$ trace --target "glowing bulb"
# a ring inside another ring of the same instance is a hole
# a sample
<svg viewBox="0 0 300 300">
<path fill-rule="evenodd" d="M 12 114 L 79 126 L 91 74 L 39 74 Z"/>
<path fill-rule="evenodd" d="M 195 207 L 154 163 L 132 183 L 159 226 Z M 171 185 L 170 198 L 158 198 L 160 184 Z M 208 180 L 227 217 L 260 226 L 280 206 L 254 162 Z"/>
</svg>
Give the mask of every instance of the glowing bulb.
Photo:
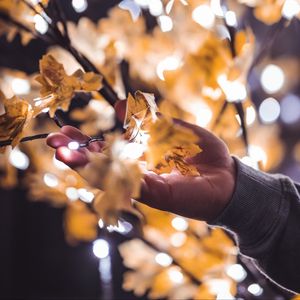
<svg viewBox="0 0 300 300">
<path fill-rule="evenodd" d="M 160 265 L 164 267 L 170 266 L 172 264 L 173 260 L 168 254 L 164 253 L 158 253 L 155 258 L 155 261 Z"/>
<path fill-rule="evenodd" d="M 239 264 L 234 264 L 227 267 L 226 270 L 227 275 L 233 279 L 237 282 L 241 282 L 247 277 L 247 273 L 243 267 Z"/>
<path fill-rule="evenodd" d="M 138 143 L 127 143 L 123 148 L 122 155 L 120 155 L 124 158 L 135 159 L 137 159 L 142 156 L 144 152 L 146 149 L 145 145 Z"/>
<path fill-rule="evenodd" d="M 171 245 L 174 247 L 181 247 L 186 241 L 187 237 L 185 233 L 181 232 L 177 232 L 173 234 L 172 234 L 170 238 Z"/>
<path fill-rule="evenodd" d="M 248 290 L 249 292 L 250 293 L 256 296 L 260 296 L 263 292 L 263 290 L 261 286 L 257 284 L 252 284 L 248 286 Z"/>
<path fill-rule="evenodd" d="M 259 166 L 257 161 L 251 157 L 249 156 L 244 156 L 241 160 L 244 164 L 253 168 L 257 170 L 259 169 Z"/>
<path fill-rule="evenodd" d="M 250 145 L 249 148 L 249 153 L 250 157 L 254 159 L 255 161 L 259 162 L 261 161 L 265 165 L 267 161 L 267 156 L 265 152 L 261 147 L 254 145 Z"/>
<path fill-rule="evenodd" d="M 58 185 L 58 181 L 57 177 L 53 174 L 49 173 L 45 173 L 43 179 L 45 184 L 50 187 L 56 187 Z"/>
<path fill-rule="evenodd" d="M 227 11 L 225 15 L 225 20 L 227 24 L 228 25 L 232 27 L 236 27 L 237 25 L 237 20 L 235 12 L 231 11 Z"/>
<path fill-rule="evenodd" d="M 163 6 L 161 0 L 152 0 L 148 2 L 149 4 L 148 3 L 149 7 L 149 10 L 150 14 L 154 16 L 158 16 L 162 14 L 163 12 Z"/>
<path fill-rule="evenodd" d="M 192 13 L 192 17 L 194 21 L 203 27 L 208 29 L 213 27 L 215 20 L 215 16 L 210 6 L 204 4 L 195 8 Z"/>
<path fill-rule="evenodd" d="M 36 14 L 33 19 L 34 23 L 35 23 L 35 27 L 36 31 L 37 31 L 41 34 L 45 34 L 48 30 L 48 24 L 41 15 L 37 14 Z"/>
<path fill-rule="evenodd" d="M 262 121 L 267 124 L 275 122 L 278 118 L 280 114 L 280 106 L 277 100 L 273 98 L 266 98 L 261 104 L 259 108 L 259 115 Z"/>
<path fill-rule="evenodd" d="M 261 78 L 260 78 L 262 86 L 265 92 L 270 93 L 275 93 L 279 91 L 282 87 L 284 83 L 285 79 L 285 78 L 284 74 L 282 70 L 279 66 L 272 64 L 270 64 L 265 67 L 261 74 Z"/>
<path fill-rule="evenodd" d="M 172 30 L 173 28 L 173 23 L 172 19 L 168 16 L 163 15 L 158 18 L 158 22 L 162 32 L 167 32 Z"/>
<path fill-rule="evenodd" d="M 179 231 L 183 231 L 187 230 L 188 226 L 188 223 L 184 218 L 180 217 L 177 217 L 173 218 L 173 219 L 171 223 L 174 229 L 178 230 Z"/>
<path fill-rule="evenodd" d="M 102 219 L 99 219 L 98 224 L 98 225 L 100 228 L 104 228 L 104 223 Z"/>
<path fill-rule="evenodd" d="M 13 89 L 14 94 L 19 95 L 24 95 L 29 93 L 30 91 L 30 85 L 28 81 L 29 80 L 18 78 L 14 78 L 11 83 L 12 91 Z"/>
<path fill-rule="evenodd" d="M 72 0 L 72 5 L 74 9 L 77 13 L 81 13 L 87 9 L 88 5 L 87 0 Z"/>
<path fill-rule="evenodd" d="M 95 241 L 94 240 L 93 247 L 93 252 L 95 256 L 101 259 L 106 258 L 109 254 L 109 245 L 107 241 L 103 239 L 99 239 Z"/>
<path fill-rule="evenodd" d="M 291 20 L 292 18 L 300 13 L 300 5 L 299 1 L 295 0 L 285 0 L 282 10 L 282 14 L 286 19 Z"/>
<path fill-rule="evenodd" d="M 196 116 L 196 124 L 202 127 L 206 127 L 209 123 L 211 120 L 213 115 L 211 109 L 207 106 L 202 104 L 198 111 L 197 109 Z"/>
<path fill-rule="evenodd" d="M 9 162 L 15 167 L 21 170 L 24 170 L 28 168 L 30 162 L 28 157 L 25 153 L 21 152 L 18 148 L 16 148 L 10 152 L 9 157 Z"/>
<path fill-rule="evenodd" d="M 68 148 L 71 150 L 78 150 L 80 146 L 78 142 L 74 141 L 73 141 L 68 144 Z"/>
<path fill-rule="evenodd" d="M 171 268 L 168 272 L 168 273 L 170 280 L 177 284 L 179 284 L 183 282 L 184 277 L 182 273 L 178 270 L 174 268 Z"/>
<path fill-rule="evenodd" d="M 283 122 L 290 124 L 297 122 L 300 120 L 300 99 L 298 96 L 294 95 L 288 95 L 282 99 L 281 102 L 281 112 L 280 116 Z"/>
<path fill-rule="evenodd" d="M 227 80 L 226 74 L 225 76 L 224 74 L 219 76 L 217 80 L 219 84 L 226 96 L 226 100 L 229 102 L 243 101 L 247 96 L 247 91 L 245 85 L 239 81 L 238 80 L 232 81 Z"/>
<path fill-rule="evenodd" d="M 76 188 L 72 187 L 68 187 L 65 192 L 66 196 L 70 199 L 69 200 L 73 201 L 77 200 L 79 196 Z"/>
<path fill-rule="evenodd" d="M 93 193 L 88 191 L 84 188 L 81 188 L 77 190 L 78 195 L 81 200 L 87 203 L 91 203 L 92 202 L 94 198 L 94 194 Z"/>
<path fill-rule="evenodd" d="M 247 125 L 252 125 L 256 119 L 256 112 L 254 107 L 252 106 L 248 107 L 247 106 L 246 113 L 246 121 Z M 241 125 L 241 120 L 239 115 L 237 114 L 236 113 L 236 117 L 240 125 Z"/>
<path fill-rule="evenodd" d="M 172 71 L 178 69 L 181 65 L 182 64 L 181 59 L 177 56 L 170 56 L 168 57 L 167 57 L 163 60 L 159 62 L 156 68 L 156 72 L 158 77 L 162 80 L 163 80 L 164 82 L 165 78 L 163 73 L 166 71 Z"/>
<path fill-rule="evenodd" d="M 210 3 L 210 7 L 214 14 L 219 17 L 223 17 L 224 15 L 224 13 L 221 5 L 221 1 L 219 0 L 211 0 Z"/>
</svg>

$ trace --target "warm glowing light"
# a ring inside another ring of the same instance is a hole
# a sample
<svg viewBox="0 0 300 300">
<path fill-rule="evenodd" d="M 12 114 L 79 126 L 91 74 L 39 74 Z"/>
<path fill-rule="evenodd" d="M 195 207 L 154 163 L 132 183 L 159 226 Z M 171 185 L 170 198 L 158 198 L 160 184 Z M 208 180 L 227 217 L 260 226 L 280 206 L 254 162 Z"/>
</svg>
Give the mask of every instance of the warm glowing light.
<svg viewBox="0 0 300 300">
<path fill-rule="evenodd" d="M 217 80 L 220 86 L 225 94 L 226 98 L 227 101 L 232 102 L 239 101 L 243 101 L 247 96 L 247 91 L 245 85 L 239 81 L 238 80 L 232 81 L 227 80 L 226 74 L 225 76 L 224 74 L 219 76 Z"/>
<path fill-rule="evenodd" d="M 224 15 L 224 13 L 221 5 L 221 1 L 219 0 L 211 0 L 210 3 L 210 7 L 214 14 L 219 17 L 223 17 Z"/>
<path fill-rule="evenodd" d="M 232 27 L 236 27 L 237 25 L 237 20 L 235 12 L 231 11 L 227 11 L 225 15 L 225 20 L 227 24 L 228 25 Z"/>
<path fill-rule="evenodd" d="M 149 0 L 148 3 L 149 11 L 151 15 L 156 16 L 160 16 L 163 12 L 163 5 L 161 1 L 162 0 Z"/>
<path fill-rule="evenodd" d="M 247 106 L 246 113 L 246 124 L 250 126 L 251 125 L 255 122 L 256 118 L 256 111 L 254 107 L 253 106 L 249 106 L 248 108 Z M 241 125 L 241 120 L 239 115 L 237 114 L 236 113 L 236 117 L 240 125 Z"/>
<path fill-rule="evenodd" d="M 171 223 L 174 229 L 175 229 L 179 231 L 183 231 L 187 230 L 188 226 L 188 223 L 184 218 L 180 217 L 176 217 L 172 219 Z"/>
<path fill-rule="evenodd" d="M 176 268 L 171 268 L 169 271 L 168 269 L 168 273 L 170 280 L 177 284 L 179 284 L 183 282 L 184 277 L 182 273 Z"/>
<path fill-rule="evenodd" d="M 259 166 L 257 161 L 251 157 L 249 156 L 244 156 L 241 160 L 243 163 L 257 170 L 259 169 Z"/>
<path fill-rule="evenodd" d="M 247 273 L 243 267 L 239 264 L 234 264 L 227 267 L 226 270 L 227 275 L 233 279 L 237 282 L 241 282 L 247 277 Z"/>
<path fill-rule="evenodd" d="M 231 294 L 230 291 L 230 281 L 225 279 L 212 279 L 207 282 L 210 292 L 215 295 L 217 295 L 217 299 L 219 300 L 224 299 L 228 300 L 235 299 Z"/>
<path fill-rule="evenodd" d="M 28 157 L 25 153 L 21 152 L 18 148 L 16 148 L 10 152 L 9 157 L 9 162 L 15 167 L 21 170 L 24 170 L 28 168 L 30 162 Z"/>
<path fill-rule="evenodd" d="M 35 22 L 35 27 L 36 31 L 37 31 L 41 34 L 45 34 L 48 30 L 48 24 L 42 16 L 38 14 L 36 14 L 33 18 L 34 24 Z"/>
<path fill-rule="evenodd" d="M 56 187 L 58 185 L 58 181 L 57 177 L 53 174 L 49 173 L 45 173 L 43 179 L 45 184 L 50 187 Z"/>
<path fill-rule="evenodd" d="M 68 144 L 68 148 L 71 150 L 78 150 L 80 146 L 78 142 L 74 141 L 73 141 Z"/>
<path fill-rule="evenodd" d="M 290 94 L 285 97 L 281 100 L 281 112 L 280 116 L 283 122 L 290 124 L 297 122 L 300 120 L 300 99 L 298 96 Z"/>
<path fill-rule="evenodd" d="M 204 4 L 195 8 L 192 13 L 192 17 L 194 21 L 203 27 L 209 29 L 213 27 L 215 20 L 215 15 L 213 11 L 209 5 Z"/>
<path fill-rule="evenodd" d="M 286 19 L 290 20 L 295 16 L 297 16 L 300 12 L 300 5 L 299 0 L 285 0 L 282 10 L 282 14 Z"/>
<path fill-rule="evenodd" d="M 72 0 L 72 5 L 74 9 L 77 13 L 81 13 L 87 9 L 88 5 L 87 0 Z"/>
<path fill-rule="evenodd" d="M 78 200 L 79 197 L 77 189 L 73 187 L 68 187 L 65 192 L 67 197 L 69 198 L 69 200 L 73 201 Z"/>
<path fill-rule="evenodd" d="M 172 264 L 173 260 L 168 254 L 164 253 L 158 253 L 155 257 L 155 261 L 160 265 L 164 267 L 170 266 Z"/>
<path fill-rule="evenodd" d="M 98 224 L 98 225 L 100 228 L 104 228 L 104 223 L 102 219 L 99 219 Z"/>
<path fill-rule="evenodd" d="M 183 232 L 177 232 L 173 234 L 172 234 L 170 238 L 171 245 L 174 247 L 181 247 L 186 241 L 187 237 L 185 233 Z"/>
<path fill-rule="evenodd" d="M 256 296 L 260 296 L 263 292 L 263 290 L 261 286 L 257 284 L 254 283 L 254 284 L 249 285 L 248 288 L 249 293 L 250 293 Z"/>
<path fill-rule="evenodd" d="M 173 23 L 172 19 L 168 16 L 163 15 L 159 17 L 158 20 L 159 25 L 162 31 L 163 32 L 167 32 L 172 30 L 173 28 Z"/>
<path fill-rule="evenodd" d="M 122 158 L 137 159 L 141 157 L 146 149 L 146 146 L 142 144 L 132 142 L 134 143 L 127 143 L 123 148 L 122 154 Z"/>
<path fill-rule="evenodd" d="M 265 165 L 267 161 L 267 157 L 266 153 L 261 147 L 254 145 L 250 145 L 249 148 L 249 153 L 250 157 L 254 159 L 255 161 L 260 162 L 260 161 Z"/>
<path fill-rule="evenodd" d="M 93 252 L 95 256 L 101 259 L 106 258 L 109 254 L 109 245 L 107 241 L 103 239 L 99 239 L 95 241 L 94 240 L 93 247 Z"/>
<path fill-rule="evenodd" d="M 166 71 L 173 71 L 179 68 L 181 65 L 182 64 L 181 59 L 177 56 L 171 56 L 167 57 L 158 63 L 156 70 L 157 75 L 160 79 L 164 81 L 165 80 L 164 73 Z"/>
<path fill-rule="evenodd" d="M 284 73 L 280 67 L 276 65 L 272 64 L 270 64 L 265 67 L 261 74 L 261 79 L 260 77 L 261 83 L 263 88 L 266 93 L 275 93 L 279 91 L 282 87 L 284 83 L 285 79 Z"/>
<path fill-rule="evenodd" d="M 94 197 L 95 197 L 93 193 L 88 191 L 84 188 L 81 188 L 77 190 L 78 196 L 81 200 L 87 203 L 91 203 L 93 201 Z"/>
<path fill-rule="evenodd" d="M 261 104 L 259 108 L 259 115 L 262 121 L 267 124 L 275 122 L 278 118 L 280 114 L 280 106 L 277 100 L 273 98 L 266 98 Z"/>
<path fill-rule="evenodd" d="M 24 95 L 29 93 L 30 91 L 30 85 L 28 80 L 19 78 L 14 78 L 11 83 L 11 87 L 15 95 Z"/>
<path fill-rule="evenodd" d="M 196 124 L 202 127 L 206 127 L 208 125 L 212 118 L 213 114 L 209 106 L 205 105 L 201 105 L 201 107 L 195 112 L 196 116 Z"/>
</svg>

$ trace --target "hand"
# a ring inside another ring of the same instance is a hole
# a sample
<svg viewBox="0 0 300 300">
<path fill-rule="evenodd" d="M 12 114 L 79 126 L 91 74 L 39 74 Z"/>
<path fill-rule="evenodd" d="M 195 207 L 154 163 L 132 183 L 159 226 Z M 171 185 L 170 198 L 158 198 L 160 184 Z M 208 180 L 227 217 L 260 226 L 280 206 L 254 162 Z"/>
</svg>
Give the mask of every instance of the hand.
<svg viewBox="0 0 300 300">
<path fill-rule="evenodd" d="M 199 146 L 204 150 L 194 157 L 185 159 L 189 163 L 195 165 L 201 175 L 196 177 L 184 176 L 177 172 L 173 172 L 169 174 L 158 175 L 153 172 L 148 172 L 144 177 L 142 184 L 141 197 L 137 200 L 157 209 L 168 211 L 190 218 L 207 221 L 211 221 L 217 217 L 231 200 L 234 190 L 236 177 L 235 162 L 229 154 L 228 150 L 224 142 L 203 128 L 185 122 L 180 120 L 174 120 L 175 123 L 190 129 L 199 137 Z M 56 149 L 56 157 L 60 160 L 74 169 L 85 165 L 88 161 L 87 152 L 89 151 L 96 152 L 101 150 L 103 143 L 99 142 L 92 143 L 87 148 L 76 150 L 71 150 L 66 147 L 70 141 L 85 142 L 90 138 L 83 134 L 77 129 L 70 126 L 64 126 L 59 133 L 51 134 L 47 139 L 48 145 Z"/>
</svg>

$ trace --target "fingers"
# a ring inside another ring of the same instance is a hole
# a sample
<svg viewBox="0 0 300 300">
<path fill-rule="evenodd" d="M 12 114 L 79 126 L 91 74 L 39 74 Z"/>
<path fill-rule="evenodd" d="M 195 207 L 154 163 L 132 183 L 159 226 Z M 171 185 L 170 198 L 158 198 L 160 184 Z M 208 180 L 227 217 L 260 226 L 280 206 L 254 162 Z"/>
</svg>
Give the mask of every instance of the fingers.
<svg viewBox="0 0 300 300">
<path fill-rule="evenodd" d="M 124 122 L 125 116 L 126 116 L 126 112 L 127 100 L 120 100 L 122 101 L 117 101 L 115 105 L 115 109 L 116 115 L 119 121 Z"/>
</svg>

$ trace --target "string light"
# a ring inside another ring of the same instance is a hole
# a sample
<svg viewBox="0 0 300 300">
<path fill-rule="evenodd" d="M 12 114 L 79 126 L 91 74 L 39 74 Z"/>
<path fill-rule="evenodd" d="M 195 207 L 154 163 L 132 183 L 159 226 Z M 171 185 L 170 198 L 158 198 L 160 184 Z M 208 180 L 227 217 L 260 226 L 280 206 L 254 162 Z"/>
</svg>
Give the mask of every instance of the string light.
<svg viewBox="0 0 300 300">
<path fill-rule="evenodd" d="M 109 245 L 107 241 L 103 239 L 99 239 L 95 241 L 94 240 L 93 247 L 93 252 L 95 256 L 101 259 L 102 259 L 106 258 L 109 254 Z"/>
<path fill-rule="evenodd" d="M 259 115 L 263 123 L 269 124 L 275 122 L 278 118 L 280 114 L 280 106 L 277 100 L 273 98 L 270 97 L 270 98 L 265 99 L 261 104 L 259 108 Z"/>
<path fill-rule="evenodd" d="M 291 124 L 299 121 L 300 119 L 300 98 L 295 95 L 291 94 L 286 96 L 281 100 L 281 112 L 280 117 L 284 123 Z"/>
<path fill-rule="evenodd" d="M 174 247 L 180 247 L 186 242 L 187 238 L 186 234 L 183 232 L 177 232 L 173 234 L 172 234 L 170 238 L 171 245 Z"/>
<path fill-rule="evenodd" d="M 95 197 L 93 193 L 88 191 L 84 188 L 81 188 L 77 190 L 78 196 L 81 200 L 87 203 L 91 203 L 93 201 L 94 197 Z"/>
<path fill-rule="evenodd" d="M 225 18 L 226 24 L 232 27 L 236 27 L 237 25 L 237 21 L 236 14 L 232 11 L 227 11 L 225 15 Z"/>
<path fill-rule="evenodd" d="M 184 278 L 183 274 L 176 268 L 175 267 L 168 270 L 168 275 L 171 281 L 177 284 L 179 284 L 183 282 Z"/>
<path fill-rule="evenodd" d="M 164 73 L 166 71 L 173 71 L 177 69 L 181 66 L 182 62 L 179 56 L 174 55 L 172 56 L 166 57 L 166 58 L 159 62 L 156 68 L 156 72 L 158 77 L 163 81 L 165 80 Z"/>
<path fill-rule="evenodd" d="M 204 4 L 195 8 L 192 13 L 192 19 L 197 23 L 203 27 L 209 29 L 213 27 L 215 20 L 215 15 L 210 6 Z"/>
<path fill-rule="evenodd" d="M 263 290 L 261 286 L 255 283 L 248 286 L 248 288 L 249 293 L 250 293 L 256 296 L 260 296 L 263 292 Z"/>
<path fill-rule="evenodd" d="M 237 282 L 241 282 L 247 277 L 247 273 L 243 267 L 239 264 L 235 264 L 231 265 L 226 268 L 226 272 L 228 276 L 229 276 Z"/>
<path fill-rule="evenodd" d="M 87 0 L 72 0 L 72 5 L 74 9 L 77 13 L 81 13 L 87 9 L 88 5 Z"/>
<path fill-rule="evenodd" d="M 223 17 L 224 15 L 224 13 L 221 5 L 221 1 L 219 0 L 211 0 L 210 3 L 210 7 L 214 14 L 219 17 Z"/>
<path fill-rule="evenodd" d="M 160 265 L 164 267 L 170 266 L 172 264 L 173 260 L 168 254 L 164 253 L 160 252 L 162 253 L 158 253 L 155 257 L 155 261 Z"/>
<path fill-rule="evenodd" d="M 241 82 L 237 80 L 233 81 L 227 80 L 227 77 L 224 73 L 217 78 L 218 83 L 222 89 L 226 96 L 226 100 L 229 102 L 233 102 L 242 101 L 247 97 L 247 91 L 245 85 Z"/>
<path fill-rule="evenodd" d="M 18 148 L 16 148 L 12 150 L 9 155 L 9 162 L 15 167 L 21 170 L 24 170 L 28 168 L 30 162 L 28 157 L 25 153 L 21 152 Z"/>
<path fill-rule="evenodd" d="M 68 187 L 65 192 L 66 196 L 70 199 L 69 200 L 73 201 L 78 200 L 79 196 L 76 188 L 72 187 Z"/>
<path fill-rule="evenodd" d="M 68 144 L 68 148 L 71 150 L 78 150 L 80 146 L 78 142 L 74 141 L 73 141 Z"/>
<path fill-rule="evenodd" d="M 159 15 L 158 21 L 160 28 L 162 32 L 167 32 L 172 30 L 173 28 L 173 23 L 172 19 L 168 16 L 164 15 L 160 16 Z"/>
<path fill-rule="evenodd" d="M 45 173 L 43 179 L 45 184 L 49 187 L 56 187 L 58 185 L 58 181 L 57 177 L 53 174 L 49 173 Z"/>
<path fill-rule="evenodd" d="M 158 16 L 162 14 L 163 12 L 163 5 L 161 1 L 159 0 L 150 0 L 149 2 L 148 0 L 149 10 L 150 14 L 153 16 Z"/>
<path fill-rule="evenodd" d="M 180 217 L 176 217 L 172 219 L 171 223 L 174 229 L 175 229 L 179 231 L 183 231 L 187 230 L 188 226 L 188 223 L 184 218 Z"/>
<path fill-rule="evenodd" d="M 20 78 L 14 78 L 11 83 L 11 87 L 15 95 L 25 95 L 29 93 L 30 91 L 30 85 L 28 80 Z"/>
<path fill-rule="evenodd" d="M 35 27 L 36 31 L 37 31 L 41 34 L 45 34 L 48 30 L 48 24 L 41 15 L 37 14 L 33 17 L 34 24 L 35 22 Z"/>
<path fill-rule="evenodd" d="M 300 5 L 299 1 L 295 0 L 285 0 L 284 3 L 282 10 L 282 14 L 286 19 L 290 20 L 294 17 L 298 15 L 300 12 Z"/>
<path fill-rule="evenodd" d="M 272 64 L 268 64 L 263 70 L 260 78 L 261 84 L 265 92 L 270 94 L 278 92 L 282 87 L 284 83 L 285 79 L 284 73 L 282 70 L 279 66 Z"/>
<path fill-rule="evenodd" d="M 254 107 L 252 106 L 248 107 L 247 106 L 246 113 L 246 124 L 249 126 L 253 124 L 255 122 L 256 118 L 256 111 Z M 236 113 L 236 118 L 239 124 L 241 125 L 241 119 L 239 115 L 237 114 Z"/>
</svg>

